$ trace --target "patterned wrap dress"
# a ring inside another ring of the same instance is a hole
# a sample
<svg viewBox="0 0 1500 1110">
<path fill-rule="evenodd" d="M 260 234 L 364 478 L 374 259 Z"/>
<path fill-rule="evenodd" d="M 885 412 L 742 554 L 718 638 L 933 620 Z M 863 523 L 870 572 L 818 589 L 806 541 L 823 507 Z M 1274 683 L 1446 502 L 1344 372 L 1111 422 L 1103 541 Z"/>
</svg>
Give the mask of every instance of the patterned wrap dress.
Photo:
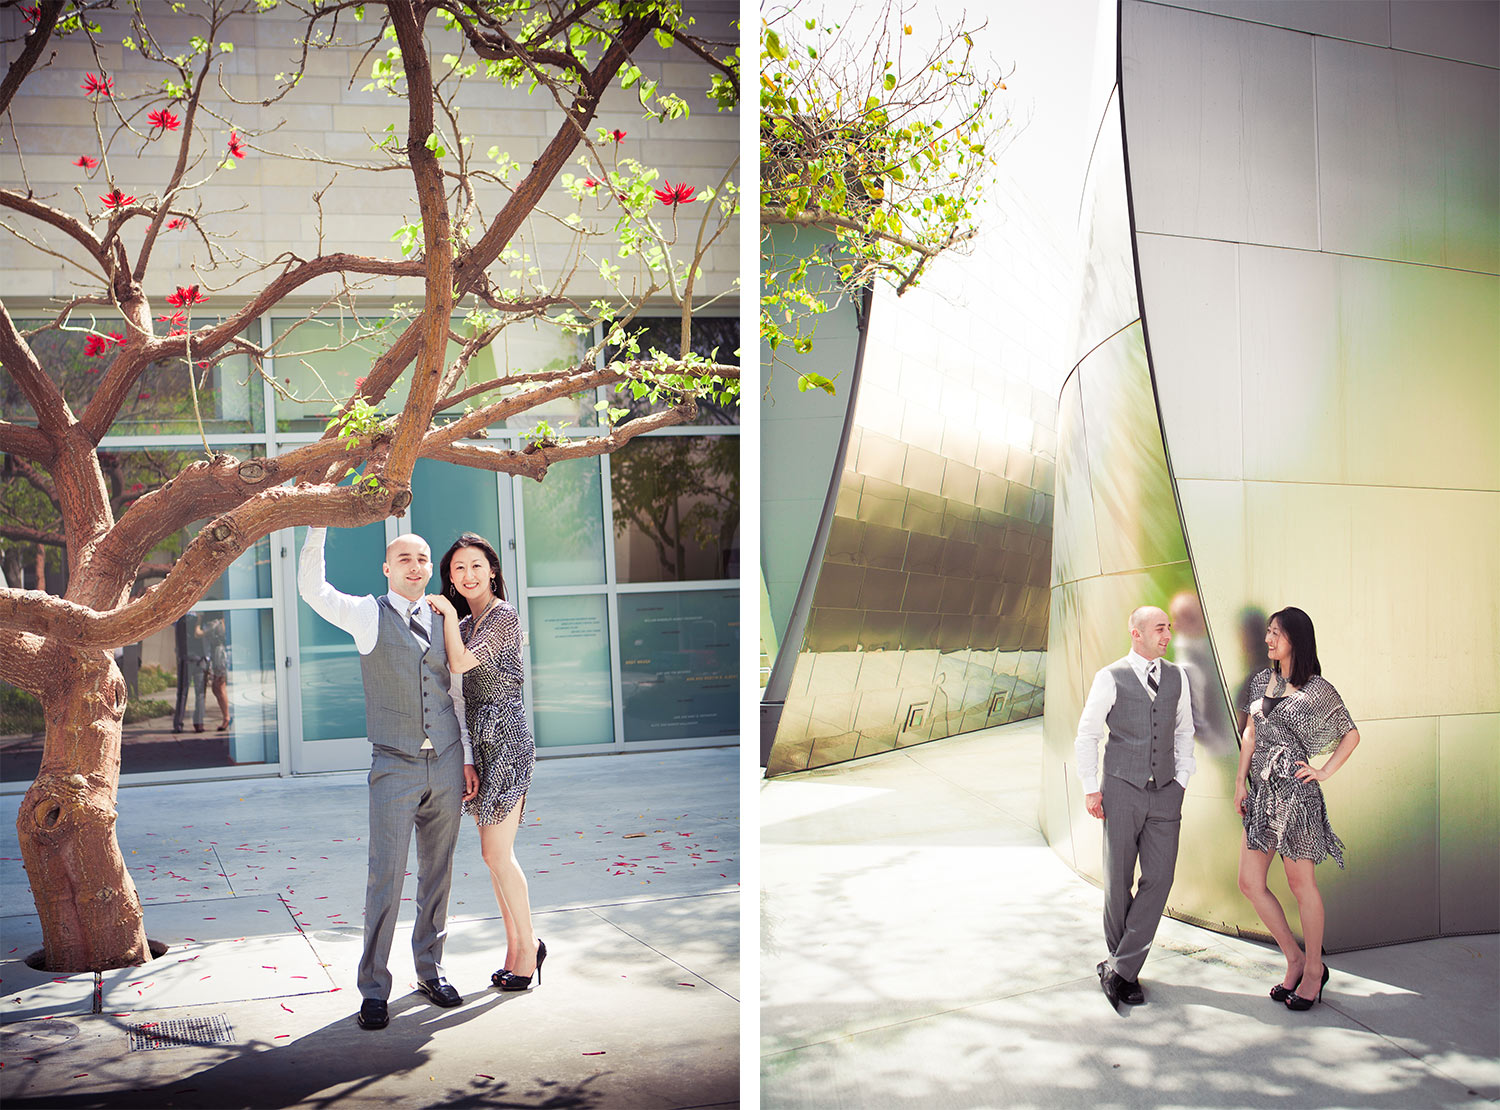
<svg viewBox="0 0 1500 1110">
<path fill-rule="evenodd" d="M 1330 827 L 1320 782 L 1296 779 L 1297 763 L 1333 749 L 1354 724 L 1334 686 L 1320 676 L 1312 676 L 1298 691 L 1287 690 L 1286 695 L 1266 711 L 1262 701 L 1273 676 L 1271 669 L 1264 669 L 1248 682 L 1241 708 L 1254 717 L 1255 745 L 1251 760 L 1244 825 L 1247 845 L 1254 850 L 1278 853 L 1285 858 L 1310 860 L 1316 863 L 1331 857 L 1343 868 L 1343 844 Z"/>
<path fill-rule="evenodd" d="M 466 723 L 472 744 L 475 766 L 480 782 L 478 795 L 463 804 L 464 812 L 475 817 L 481 825 L 499 824 L 524 798 L 530 788 L 535 760 L 535 744 L 526 722 L 522 694 L 522 640 L 518 611 L 509 603 L 498 599 L 476 624 L 472 614 L 461 619 L 459 626 L 461 640 L 480 663 L 463 674 Z"/>
</svg>

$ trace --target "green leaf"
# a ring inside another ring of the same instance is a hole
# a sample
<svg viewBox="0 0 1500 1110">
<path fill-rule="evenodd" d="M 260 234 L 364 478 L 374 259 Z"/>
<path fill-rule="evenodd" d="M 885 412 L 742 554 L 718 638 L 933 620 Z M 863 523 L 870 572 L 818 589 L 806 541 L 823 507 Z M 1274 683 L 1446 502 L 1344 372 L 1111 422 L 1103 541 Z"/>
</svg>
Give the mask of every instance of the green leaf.
<svg viewBox="0 0 1500 1110">
<path fill-rule="evenodd" d="M 897 83 L 897 79 L 894 73 L 887 73 L 884 78 L 883 84 L 885 89 L 888 91 L 894 90 Z"/>
<path fill-rule="evenodd" d="M 798 380 L 798 388 L 800 392 L 806 392 L 813 389 L 819 389 L 830 395 L 837 395 L 833 382 L 822 375 L 810 372 L 800 374 Z"/>
<path fill-rule="evenodd" d="M 765 34 L 765 44 L 766 52 L 777 61 L 784 61 L 787 57 L 787 51 L 782 45 L 779 37 L 774 30 L 766 29 Z"/>
</svg>

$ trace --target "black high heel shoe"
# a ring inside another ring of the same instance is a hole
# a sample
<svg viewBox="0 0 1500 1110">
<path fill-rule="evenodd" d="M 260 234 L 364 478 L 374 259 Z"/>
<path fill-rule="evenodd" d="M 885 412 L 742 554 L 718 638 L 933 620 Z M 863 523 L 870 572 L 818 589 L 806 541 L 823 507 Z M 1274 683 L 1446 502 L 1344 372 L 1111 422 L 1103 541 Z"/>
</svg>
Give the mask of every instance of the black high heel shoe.
<svg viewBox="0 0 1500 1110">
<path fill-rule="evenodd" d="M 503 967 L 493 973 L 491 977 L 492 986 L 500 987 L 506 977 L 510 976 L 511 972 L 507 969 Z"/>
<path fill-rule="evenodd" d="M 533 975 L 521 976 L 509 971 L 497 972 L 498 980 L 493 980 L 500 990 L 508 992 L 517 992 L 529 989 L 534 978 L 539 986 L 542 967 L 547 951 L 544 941 L 538 939 L 536 968 Z"/>
<path fill-rule="evenodd" d="M 1279 983 L 1270 988 L 1269 997 L 1276 1002 L 1283 1003 L 1294 993 L 1295 987 L 1288 987 Z M 1303 952 L 1304 960 L 1305 962 L 1305 952 Z"/>
<path fill-rule="evenodd" d="M 1329 979 L 1329 969 L 1325 963 L 1322 977 L 1317 995 L 1311 999 L 1303 998 L 1294 991 L 1287 996 L 1285 1004 L 1289 1010 L 1300 1012 L 1310 1010 L 1314 1004 L 1321 1001 L 1323 990 Z"/>
</svg>

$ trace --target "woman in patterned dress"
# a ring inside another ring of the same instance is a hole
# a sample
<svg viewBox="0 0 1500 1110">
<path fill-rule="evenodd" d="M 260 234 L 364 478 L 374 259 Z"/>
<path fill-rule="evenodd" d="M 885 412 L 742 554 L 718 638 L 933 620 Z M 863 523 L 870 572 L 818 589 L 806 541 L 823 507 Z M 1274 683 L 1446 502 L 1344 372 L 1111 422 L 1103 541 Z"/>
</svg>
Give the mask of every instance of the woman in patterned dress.
<svg viewBox="0 0 1500 1110">
<path fill-rule="evenodd" d="M 1235 805 L 1247 829 L 1239 863 L 1239 886 L 1272 934 L 1287 961 L 1286 974 L 1269 995 L 1294 1010 L 1307 1010 L 1320 998 L 1329 973 L 1323 962 L 1324 906 L 1314 878 L 1315 864 L 1330 856 L 1343 868 L 1343 845 L 1330 826 L 1320 784 L 1342 766 L 1359 742 L 1359 734 L 1335 688 L 1321 676 L 1312 622 L 1304 611 L 1290 606 L 1271 616 L 1264 640 L 1271 665 L 1248 682 L 1243 708 L 1249 717 L 1243 733 Z M 1290 889 L 1297 900 L 1306 949 L 1298 945 L 1280 904 L 1265 882 L 1273 854 L 1280 854 Z M 1311 758 L 1332 749 L 1333 753 L 1321 767 L 1312 767 Z"/>
<path fill-rule="evenodd" d="M 505 598 L 498 554 L 484 538 L 466 532 L 452 545 L 441 561 L 442 594 L 426 596 L 431 607 L 445 615 L 444 634 L 450 670 L 462 674 L 467 724 L 480 785 L 477 795 L 464 802 L 464 810 L 475 818 L 480 835 L 482 856 L 488 868 L 506 931 L 507 949 L 504 965 L 492 975 L 492 983 L 504 991 L 527 990 L 534 977 L 538 983 L 547 948 L 533 933 L 527 880 L 514 853 L 514 844 L 535 762 L 535 744 L 527 726 L 522 699 L 521 633 L 517 611 Z"/>
</svg>

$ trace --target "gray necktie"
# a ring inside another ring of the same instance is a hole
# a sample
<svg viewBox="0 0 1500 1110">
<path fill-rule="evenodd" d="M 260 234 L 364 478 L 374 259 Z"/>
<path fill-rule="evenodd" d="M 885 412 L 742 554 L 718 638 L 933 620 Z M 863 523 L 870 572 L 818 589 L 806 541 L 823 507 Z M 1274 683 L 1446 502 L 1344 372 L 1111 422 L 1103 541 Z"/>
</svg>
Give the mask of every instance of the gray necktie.
<svg viewBox="0 0 1500 1110">
<path fill-rule="evenodd" d="M 1159 689 L 1159 685 L 1156 672 L 1157 665 L 1155 660 L 1148 665 L 1147 678 L 1148 693 L 1153 702 L 1157 695 Z"/>
<path fill-rule="evenodd" d="M 425 646 L 430 646 L 430 637 L 417 618 L 416 613 L 421 604 L 419 601 L 411 605 L 409 609 L 409 624 L 413 632 Z"/>
</svg>

